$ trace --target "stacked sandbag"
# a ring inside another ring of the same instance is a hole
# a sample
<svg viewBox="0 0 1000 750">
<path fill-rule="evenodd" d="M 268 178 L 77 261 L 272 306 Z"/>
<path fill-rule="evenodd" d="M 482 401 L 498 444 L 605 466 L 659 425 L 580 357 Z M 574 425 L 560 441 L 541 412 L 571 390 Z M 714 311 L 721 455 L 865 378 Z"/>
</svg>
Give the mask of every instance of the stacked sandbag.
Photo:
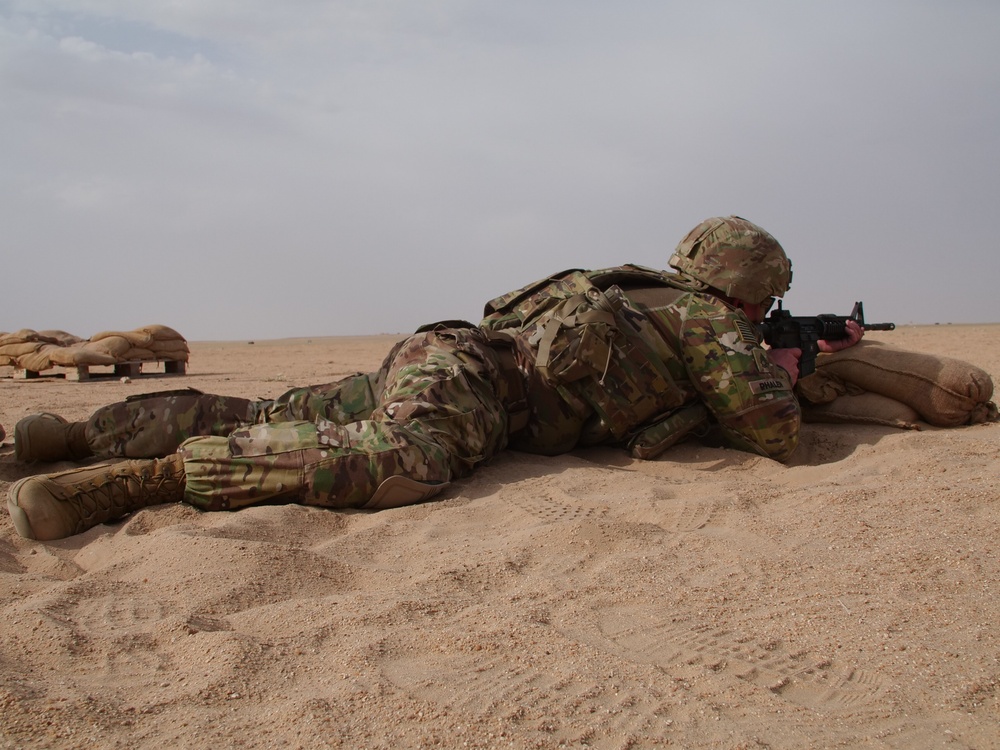
<svg viewBox="0 0 1000 750">
<path fill-rule="evenodd" d="M 800 380 L 797 387 L 806 421 L 832 421 L 886 424 L 913 428 L 918 418 L 934 426 L 950 427 L 998 420 L 998 408 L 992 401 L 994 386 L 989 373 L 967 362 L 949 357 L 908 351 L 875 341 L 864 341 L 837 353 L 821 354 L 817 359 L 816 373 Z"/>
<path fill-rule="evenodd" d="M 160 360 L 187 362 L 189 357 L 189 350 L 186 340 L 174 329 L 161 325 L 149 325 L 130 331 L 121 332 L 107 331 L 96 334 L 84 345 L 87 349 L 116 357 L 120 362 L 135 361 Z"/>
<path fill-rule="evenodd" d="M 26 329 L 10 334 L 0 335 L 0 365 L 11 365 L 26 370 L 40 372 L 55 367 L 105 366 L 138 361 L 163 361 L 188 362 L 189 350 L 186 340 L 174 329 L 161 325 L 149 325 L 131 331 L 117 332 L 105 331 L 86 340 L 61 331 L 48 331 L 38 332 Z"/>
<path fill-rule="evenodd" d="M 38 339 L 37 332 L 26 329 L 13 333 L 6 333 L 0 336 L 0 365 L 14 365 L 19 356 L 32 352 L 39 348 L 41 344 Z"/>
<path fill-rule="evenodd" d="M 84 344 L 78 344 L 70 346 L 60 346 L 53 344 L 45 344 L 36 351 L 18 358 L 17 364 L 20 368 L 31 371 L 41 372 L 52 367 L 68 367 L 113 365 L 118 362 L 112 357 L 96 352 L 87 351 Z"/>
<path fill-rule="evenodd" d="M 47 356 L 42 352 L 76 345 L 86 340 L 63 331 L 53 330 L 37 331 L 30 329 L 22 329 L 16 332 L 0 334 L 0 366 L 10 366 L 23 367 L 27 369 L 37 369 L 32 367 L 27 367 L 21 364 L 21 359 L 26 357 L 30 361 L 43 364 L 40 369 L 47 369 L 52 366 Z"/>
</svg>

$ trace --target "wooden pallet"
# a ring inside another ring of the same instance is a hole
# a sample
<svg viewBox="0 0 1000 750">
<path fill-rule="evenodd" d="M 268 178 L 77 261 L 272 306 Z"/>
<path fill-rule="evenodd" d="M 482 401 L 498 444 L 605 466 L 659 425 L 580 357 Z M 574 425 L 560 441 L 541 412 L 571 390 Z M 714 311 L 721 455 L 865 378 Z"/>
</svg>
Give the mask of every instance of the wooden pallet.
<svg viewBox="0 0 1000 750">
<path fill-rule="evenodd" d="M 186 371 L 186 362 L 171 360 L 146 360 L 120 363 L 114 365 L 96 366 L 57 367 L 47 371 L 37 371 L 15 368 L 12 377 L 16 379 L 33 379 L 43 377 L 60 377 L 72 381 L 84 381 L 94 379 L 120 378 L 125 377 L 134 378 L 156 376 L 165 376 L 184 375 Z M 155 372 L 149 370 L 143 371 L 143 367 L 162 364 L 164 370 Z"/>
</svg>

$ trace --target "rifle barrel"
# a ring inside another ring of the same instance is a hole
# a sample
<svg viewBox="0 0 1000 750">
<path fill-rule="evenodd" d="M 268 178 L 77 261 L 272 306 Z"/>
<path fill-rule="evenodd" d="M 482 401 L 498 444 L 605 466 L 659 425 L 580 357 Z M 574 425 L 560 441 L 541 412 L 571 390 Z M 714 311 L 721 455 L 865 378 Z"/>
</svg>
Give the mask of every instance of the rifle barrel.
<svg viewBox="0 0 1000 750">
<path fill-rule="evenodd" d="M 877 323 L 873 324 L 865 323 L 862 327 L 867 331 L 886 331 L 895 330 L 896 327 L 894 323 Z"/>
</svg>

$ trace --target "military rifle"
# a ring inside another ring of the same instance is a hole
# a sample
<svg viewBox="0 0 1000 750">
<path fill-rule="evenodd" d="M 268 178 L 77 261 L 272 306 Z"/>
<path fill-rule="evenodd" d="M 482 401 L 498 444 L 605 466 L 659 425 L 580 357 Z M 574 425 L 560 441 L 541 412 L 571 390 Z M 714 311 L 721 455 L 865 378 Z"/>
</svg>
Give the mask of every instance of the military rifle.
<svg viewBox="0 0 1000 750">
<path fill-rule="evenodd" d="M 847 339 L 847 323 L 852 320 L 867 331 L 876 330 L 895 330 L 895 323 L 864 323 L 863 302 L 856 302 L 850 316 L 841 316 L 830 314 L 822 314 L 814 316 L 792 316 L 789 311 L 784 310 L 780 299 L 778 306 L 758 327 L 765 342 L 773 348 L 798 348 L 803 352 L 799 362 L 799 373 L 802 378 L 814 372 L 816 359 L 819 352 L 818 341 L 822 340 L 833 341 Z"/>
</svg>

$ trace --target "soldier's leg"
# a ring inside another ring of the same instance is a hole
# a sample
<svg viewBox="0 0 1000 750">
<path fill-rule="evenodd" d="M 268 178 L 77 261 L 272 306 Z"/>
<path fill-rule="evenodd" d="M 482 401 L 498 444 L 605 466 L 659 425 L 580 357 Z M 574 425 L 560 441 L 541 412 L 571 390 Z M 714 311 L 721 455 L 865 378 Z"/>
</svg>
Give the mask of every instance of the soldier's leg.
<svg viewBox="0 0 1000 750">
<path fill-rule="evenodd" d="M 185 501 L 208 510 L 235 508 L 267 501 L 294 502 L 340 508 L 387 507 L 425 499 L 454 478 L 463 476 L 507 446 L 507 414 L 497 394 L 499 375 L 496 357 L 475 330 L 448 330 L 417 334 L 398 347 L 385 372 L 384 384 L 370 418 L 343 425 L 329 420 L 278 422 L 240 429 L 227 439 L 216 437 L 194 438 L 181 447 L 186 477 Z"/>
<path fill-rule="evenodd" d="M 382 387 L 378 373 L 358 373 L 333 383 L 291 389 L 269 404 L 263 411 L 259 422 L 315 421 L 323 419 L 340 424 L 345 424 L 369 418 L 377 403 L 375 395 Z"/>
<path fill-rule="evenodd" d="M 257 422 L 274 422 L 327 420 L 339 424 L 345 424 L 369 419 L 378 402 L 378 397 L 385 388 L 385 379 L 397 354 L 407 341 L 403 340 L 394 345 L 378 370 L 372 373 L 357 373 L 332 383 L 295 388 L 286 392 L 265 408 Z"/>
<path fill-rule="evenodd" d="M 7 507 L 16 530 L 23 537 L 40 540 L 54 540 L 80 533 L 100 523 L 119 518 L 126 514 L 150 505 L 181 501 L 184 479 L 182 459 L 177 454 L 161 459 L 122 461 L 21 479 L 11 487 Z"/>
<path fill-rule="evenodd" d="M 137 458 L 165 456 L 175 452 L 182 442 L 192 437 L 208 435 L 226 435 L 243 426 L 256 423 L 259 411 L 269 402 L 257 402 L 242 398 L 207 394 L 191 389 L 186 389 L 131 397 L 125 401 L 103 407 L 88 420 L 85 431 L 87 442 L 93 454 L 99 457 L 118 457 Z"/>
<path fill-rule="evenodd" d="M 94 456 L 102 458 L 125 457 L 159 457 L 174 452 L 186 438 L 209 435 L 226 436 L 240 427 L 260 422 L 326 419 L 343 424 L 369 418 L 375 405 L 374 393 L 383 388 L 378 373 L 354 375 L 330 384 L 291 389 L 274 401 L 251 401 L 247 399 L 207 394 L 191 389 L 146 394 L 100 408 L 87 422 L 68 422 L 60 416 L 48 413 L 32 415 L 21 420 L 15 428 L 15 457 L 22 462 L 78 460 Z"/>
<path fill-rule="evenodd" d="M 381 389 L 383 384 L 378 373 L 368 374 L 360 373 L 330 384 L 291 389 L 274 401 L 256 401 L 235 397 L 204 394 L 193 389 L 163 392 L 134 397 L 98 410 L 88 421 L 83 431 L 87 455 L 106 457 L 160 457 L 174 452 L 185 439 L 198 436 L 225 436 L 242 427 L 257 423 L 326 419 L 342 424 L 368 418 L 375 405 L 374 392 Z"/>
<path fill-rule="evenodd" d="M 268 402 L 254 402 L 247 399 L 204 394 L 192 388 L 136 396 L 97 410 L 88 421 L 71 423 L 55 414 L 38 414 L 22 419 L 15 427 L 15 456 L 20 462 L 76 460 L 94 456 L 102 458 L 126 457 L 130 458 L 159 457 L 173 453 L 185 439 L 198 435 L 225 435 L 242 426 L 254 423 L 258 415 Z"/>
</svg>

